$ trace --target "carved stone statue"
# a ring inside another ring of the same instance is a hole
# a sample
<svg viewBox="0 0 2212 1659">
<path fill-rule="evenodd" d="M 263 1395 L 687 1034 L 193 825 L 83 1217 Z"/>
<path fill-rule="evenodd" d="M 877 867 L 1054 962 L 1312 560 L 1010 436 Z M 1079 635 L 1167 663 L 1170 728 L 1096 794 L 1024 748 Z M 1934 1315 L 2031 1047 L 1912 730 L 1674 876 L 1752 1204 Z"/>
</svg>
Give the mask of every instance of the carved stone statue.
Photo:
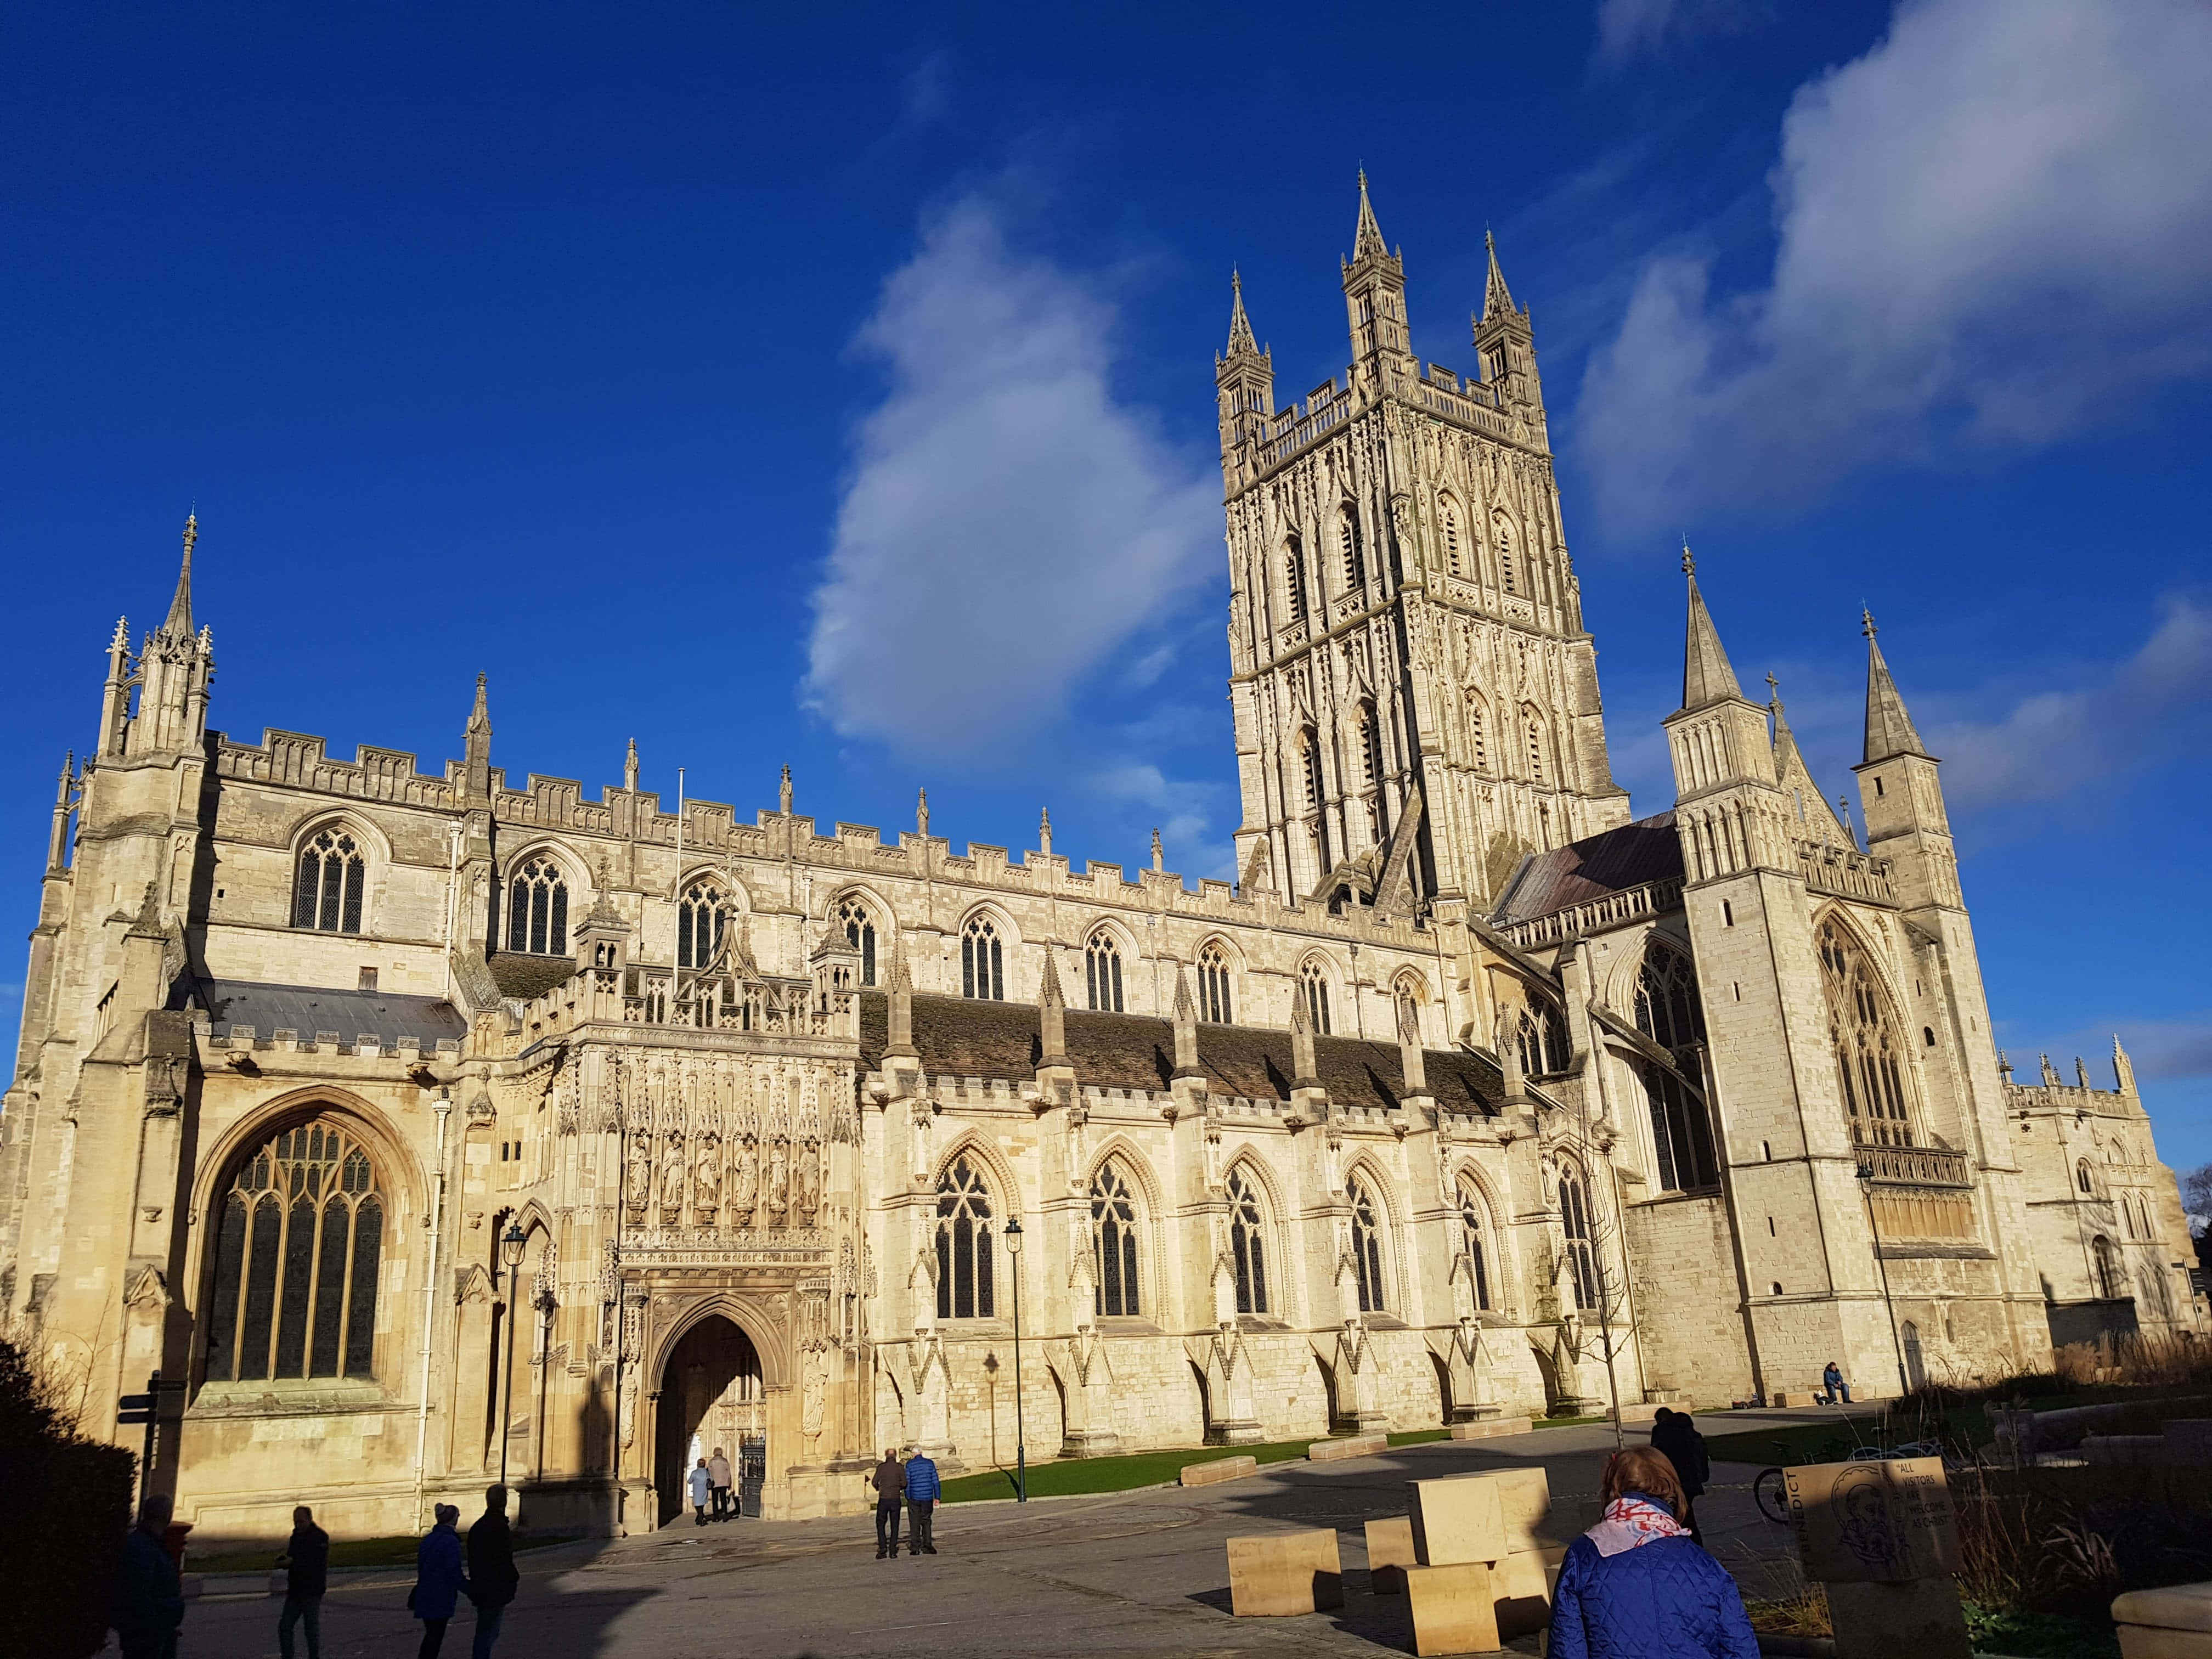
<svg viewBox="0 0 2212 1659">
<path fill-rule="evenodd" d="M 781 1139 L 771 1142 L 769 1161 L 765 1207 L 769 1226 L 783 1226 L 789 1206 L 790 1175 L 787 1145 Z"/>
<path fill-rule="evenodd" d="M 811 1226 L 815 1224 L 821 1201 L 821 1176 L 820 1150 L 817 1144 L 811 1140 L 803 1144 L 799 1150 L 795 1185 L 795 1224 Z"/>
<path fill-rule="evenodd" d="M 732 1225 L 747 1226 L 752 1224 L 757 1200 L 758 1175 L 756 1147 L 750 1139 L 733 1140 L 730 1155 L 728 1218 Z"/>
<path fill-rule="evenodd" d="M 684 1144 L 682 1135 L 672 1134 L 666 1140 L 662 1159 L 660 1201 L 663 1211 L 680 1212 L 683 1205 L 684 1183 Z"/>
<path fill-rule="evenodd" d="M 722 1176 L 720 1139 L 711 1133 L 700 1139 L 694 1170 L 693 1202 L 702 1225 L 714 1225 L 720 1207 Z"/>
<path fill-rule="evenodd" d="M 626 1170 L 625 1202 L 629 1210 L 641 1213 L 650 1203 L 653 1170 L 649 1137 L 641 1128 L 632 1138 Z"/>
</svg>

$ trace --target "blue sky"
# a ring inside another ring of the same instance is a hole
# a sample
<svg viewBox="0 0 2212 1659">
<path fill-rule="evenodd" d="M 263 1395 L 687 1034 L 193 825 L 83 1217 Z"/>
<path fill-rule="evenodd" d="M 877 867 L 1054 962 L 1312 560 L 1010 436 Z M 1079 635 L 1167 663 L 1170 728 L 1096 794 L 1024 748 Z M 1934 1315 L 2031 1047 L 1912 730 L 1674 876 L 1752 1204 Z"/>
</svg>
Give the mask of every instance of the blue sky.
<svg viewBox="0 0 2212 1659">
<path fill-rule="evenodd" d="M 1657 723 L 1679 696 L 1682 532 L 1745 684 L 1772 671 L 1823 786 L 1848 788 L 1863 687 L 1862 600 L 1947 777 L 2000 1037 L 2022 1065 L 2130 1045 L 2172 1164 L 2212 1160 L 2212 989 L 2200 964 L 2212 704 L 2212 591 L 2201 483 L 2212 395 L 2212 15 L 2186 1 L 1947 0 L 1802 7 L 1735 0 L 1603 0 L 1591 6 L 1116 9 L 1109 21 L 1030 7 L 19 8 L 0 129 L 3 549 L 14 618 L 13 717 L 0 726 L 0 893 L 26 931 L 61 755 L 91 738 L 106 641 L 119 612 L 139 630 L 165 605 L 185 510 L 200 514 L 198 612 L 216 639 L 216 724 L 248 739 L 268 726 L 416 750 L 428 768 L 456 753 L 476 672 L 490 674 L 495 762 L 603 787 L 635 736 L 648 787 L 763 807 L 789 760 L 802 811 L 897 830 L 926 784 L 939 834 L 1024 848 L 1048 805 L 1060 852 L 1136 866 L 1159 824 L 1173 869 L 1224 874 L 1234 826 L 1210 355 L 1223 343 L 1233 264 L 1286 398 L 1341 370 L 1347 349 L 1336 260 L 1350 249 L 1358 166 L 1407 268 L 1416 349 L 1466 370 L 1486 224 L 1534 329 L 1618 770 L 1645 813 L 1672 799 Z"/>
</svg>

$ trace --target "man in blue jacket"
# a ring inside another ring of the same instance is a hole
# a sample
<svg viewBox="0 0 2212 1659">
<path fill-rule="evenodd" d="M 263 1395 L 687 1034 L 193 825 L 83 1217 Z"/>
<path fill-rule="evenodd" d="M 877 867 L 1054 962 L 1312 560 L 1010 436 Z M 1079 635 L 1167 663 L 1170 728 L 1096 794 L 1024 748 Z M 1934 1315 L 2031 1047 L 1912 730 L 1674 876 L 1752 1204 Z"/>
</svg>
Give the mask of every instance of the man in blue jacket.
<svg viewBox="0 0 2212 1659">
<path fill-rule="evenodd" d="M 916 1449 L 905 1464 L 905 1492 L 909 1522 L 909 1554 L 937 1553 L 933 1542 L 933 1509 L 941 1494 L 941 1482 L 936 1465 L 922 1452 Z"/>
</svg>

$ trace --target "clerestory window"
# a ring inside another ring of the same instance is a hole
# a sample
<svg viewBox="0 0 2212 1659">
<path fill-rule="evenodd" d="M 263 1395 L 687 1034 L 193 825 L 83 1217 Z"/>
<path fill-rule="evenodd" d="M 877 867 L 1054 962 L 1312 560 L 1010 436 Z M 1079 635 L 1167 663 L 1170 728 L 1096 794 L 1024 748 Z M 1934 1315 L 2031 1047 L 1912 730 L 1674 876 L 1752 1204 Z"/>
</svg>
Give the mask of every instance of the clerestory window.
<svg viewBox="0 0 2212 1659">
<path fill-rule="evenodd" d="M 1198 994 L 1200 1020 L 1212 1023 L 1226 1024 L 1233 1022 L 1229 963 L 1220 946 L 1209 945 L 1200 952 L 1198 967 Z"/>
<path fill-rule="evenodd" d="M 297 865 L 293 923 L 295 927 L 355 934 L 362 931 L 365 863 L 357 841 L 349 831 L 335 827 L 318 832 L 303 848 Z"/>
<path fill-rule="evenodd" d="M 512 878 L 509 888 L 507 949 L 533 954 L 561 956 L 568 953 L 567 926 L 568 897 L 565 879 L 558 866 L 546 858 L 532 859 Z"/>
<path fill-rule="evenodd" d="M 987 916 L 972 917 L 962 930 L 963 995 L 969 999 L 1000 1000 L 1006 1000 L 1002 945 L 994 925 Z"/>
</svg>

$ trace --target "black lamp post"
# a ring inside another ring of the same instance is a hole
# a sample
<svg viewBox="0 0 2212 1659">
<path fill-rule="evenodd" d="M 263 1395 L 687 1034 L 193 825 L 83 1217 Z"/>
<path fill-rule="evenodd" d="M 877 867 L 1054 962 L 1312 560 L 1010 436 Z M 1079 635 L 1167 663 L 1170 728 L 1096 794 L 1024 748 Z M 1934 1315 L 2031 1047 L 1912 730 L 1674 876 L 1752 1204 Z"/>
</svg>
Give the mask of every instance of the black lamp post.
<svg viewBox="0 0 2212 1659">
<path fill-rule="evenodd" d="M 1871 1188 L 1875 1172 L 1871 1160 L 1862 1158 L 1857 1164 L 1856 1174 L 1861 1185 L 1873 1239 L 1895 1352 L 1901 1399 L 1910 1389 L 1905 1362 L 1880 1237 L 1878 1218 L 1873 1208 Z"/>
<path fill-rule="evenodd" d="M 1017 1502 L 1026 1502 L 1025 1449 L 1022 1397 L 1020 1287 L 1019 1263 L 1024 1236 L 1018 1217 L 1009 1218 L 1002 1236 L 1013 1270 L 1013 1329 L 1017 1434 Z"/>
<path fill-rule="evenodd" d="M 511 1420 L 514 1336 L 520 1307 L 516 1293 L 519 1269 L 526 1247 L 527 1237 L 513 1219 L 500 1241 L 500 1257 L 506 1271 L 507 1321 L 504 1395 L 501 1422 L 501 1451 L 500 1485 L 507 1486 L 508 1443 L 511 1435 Z"/>
</svg>

